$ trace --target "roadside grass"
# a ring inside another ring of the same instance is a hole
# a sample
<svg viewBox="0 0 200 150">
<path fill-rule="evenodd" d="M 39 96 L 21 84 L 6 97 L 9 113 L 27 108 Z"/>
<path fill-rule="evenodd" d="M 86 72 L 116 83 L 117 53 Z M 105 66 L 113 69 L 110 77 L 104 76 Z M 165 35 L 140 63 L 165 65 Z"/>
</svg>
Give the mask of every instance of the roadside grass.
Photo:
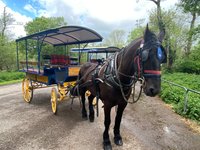
<svg viewBox="0 0 200 150">
<path fill-rule="evenodd" d="M 187 108 L 185 112 L 184 111 L 184 107 L 185 103 L 184 100 L 185 94 L 185 90 L 181 88 L 171 85 L 165 82 L 162 82 L 162 89 L 160 95 L 160 96 L 162 99 L 162 100 L 171 105 L 175 112 L 187 118 L 197 121 L 198 124 L 200 124 L 200 95 L 190 92 L 188 94 Z M 183 73 L 174 73 L 172 74 L 164 74 L 162 75 L 162 79 L 164 79 L 180 85 L 193 90 L 200 91 L 200 75 L 191 74 Z"/>
<path fill-rule="evenodd" d="M 0 73 L 0 85 L 5 85 L 10 84 L 17 83 L 21 82 L 24 77 L 25 74 L 22 72 L 14 72 L 16 71 L 10 72 L 3 71 L 1 72 Z"/>
</svg>

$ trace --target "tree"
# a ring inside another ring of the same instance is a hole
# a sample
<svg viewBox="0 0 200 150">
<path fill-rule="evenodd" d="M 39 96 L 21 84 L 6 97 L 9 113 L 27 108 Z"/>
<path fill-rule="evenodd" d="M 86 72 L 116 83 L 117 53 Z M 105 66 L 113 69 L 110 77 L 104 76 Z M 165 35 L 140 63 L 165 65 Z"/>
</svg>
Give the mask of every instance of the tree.
<svg viewBox="0 0 200 150">
<path fill-rule="evenodd" d="M 142 27 L 140 26 L 136 28 L 129 33 L 128 38 L 128 42 L 132 42 L 131 41 L 143 36 L 145 28 L 146 27 Z"/>
<path fill-rule="evenodd" d="M 50 18 L 45 17 L 41 16 L 43 17 L 38 17 L 29 22 L 25 25 L 25 30 L 27 34 L 28 35 L 43 31 L 44 30 L 45 30 L 62 26 L 67 25 L 67 22 L 65 22 L 64 17 L 48 17 Z M 37 51 L 35 47 L 38 44 L 34 43 L 37 41 L 28 41 L 29 55 L 28 57 L 33 60 L 36 59 L 37 53 Z M 43 46 L 42 50 L 41 55 L 46 54 L 50 54 L 53 50 L 53 48 L 51 46 L 43 44 Z M 21 52 L 24 53 L 26 52 Z"/>
<path fill-rule="evenodd" d="M 198 0 L 181 0 L 179 4 L 180 7 L 182 7 L 184 12 L 186 13 L 190 13 L 192 16 L 191 23 L 190 21 L 190 26 L 188 34 L 187 44 L 186 46 L 185 53 L 187 57 L 189 56 L 192 44 L 192 39 L 194 34 L 195 28 L 195 22 L 197 18 L 200 14 L 200 1 Z M 198 31 L 198 28 L 197 29 Z"/>
<path fill-rule="evenodd" d="M 8 26 L 12 24 L 15 20 L 13 18 L 11 14 L 6 12 L 6 7 L 4 7 L 2 15 L 0 18 L 0 27 L 1 37 L 4 38 L 5 37 L 5 33 Z"/>
<path fill-rule="evenodd" d="M 157 9 L 157 13 L 158 25 L 160 32 L 162 31 L 165 31 L 165 25 L 162 18 L 161 7 L 160 2 L 161 4 L 161 0 L 149 0 L 155 3 L 157 7 L 156 11 Z"/>
<path fill-rule="evenodd" d="M 5 70 L 11 70 L 16 68 L 16 57 L 14 52 L 13 54 L 13 50 L 15 49 L 15 43 L 10 41 L 8 36 L 7 31 L 8 26 L 12 24 L 14 22 L 14 18 L 13 20 L 12 15 L 6 12 L 6 7 L 4 7 L 2 14 L 0 17 L 0 54 L 0 71 Z"/>
<path fill-rule="evenodd" d="M 174 61 L 182 56 L 182 48 L 184 47 L 187 37 L 187 24 L 185 21 L 185 15 L 184 15 L 177 10 L 176 10 L 171 9 L 167 11 L 163 11 L 162 14 L 163 23 L 165 24 L 165 29 L 167 34 L 167 38 L 164 42 L 165 47 L 168 52 L 168 60 L 167 67 L 168 69 L 172 69 Z M 152 29 L 158 31 L 157 20 L 157 15 L 156 10 L 152 10 L 154 11 L 151 11 L 149 19 L 150 20 L 150 24 L 152 27 Z"/>
<path fill-rule="evenodd" d="M 9 71 L 10 70 L 16 69 L 16 55 L 15 50 L 16 46 L 14 41 L 9 41 L 7 37 L 5 36 L 2 38 L 0 35 L 0 54 L 1 52 L 0 57 L 0 71 L 5 70 Z"/>
<path fill-rule="evenodd" d="M 105 45 L 110 46 L 115 46 L 121 48 L 125 45 L 125 31 L 123 30 L 114 30 L 110 33 L 109 37 L 105 40 Z"/>
<path fill-rule="evenodd" d="M 28 35 L 42 31 L 48 29 L 55 28 L 61 26 L 67 25 L 68 24 L 64 21 L 64 17 L 51 17 L 49 18 L 45 17 L 41 16 L 43 17 L 38 17 L 29 22 L 25 25 L 25 30 L 27 34 Z"/>
<path fill-rule="evenodd" d="M 160 32 L 163 31 L 165 31 L 165 26 L 163 22 L 161 9 L 161 5 L 160 4 L 162 0 L 148 0 L 151 1 L 156 4 L 157 8 L 156 10 L 157 12 L 157 18 L 158 22 L 157 20 L 158 24 L 158 25 Z M 136 0 L 136 2 L 139 2 L 139 0 Z"/>
</svg>

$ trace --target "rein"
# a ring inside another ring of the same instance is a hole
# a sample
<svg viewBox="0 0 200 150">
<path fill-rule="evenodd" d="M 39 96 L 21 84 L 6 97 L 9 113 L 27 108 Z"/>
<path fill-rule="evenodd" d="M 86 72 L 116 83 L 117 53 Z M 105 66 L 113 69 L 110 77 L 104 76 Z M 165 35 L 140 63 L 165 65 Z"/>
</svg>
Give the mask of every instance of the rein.
<svg viewBox="0 0 200 150">
<path fill-rule="evenodd" d="M 118 71 L 119 70 L 115 69 L 117 78 L 118 78 L 120 90 L 122 94 L 124 100 L 128 103 L 132 104 L 138 101 L 141 95 L 142 91 L 142 85 L 140 87 L 140 91 L 138 96 L 136 100 L 135 100 L 133 95 L 133 101 L 129 101 L 126 97 L 127 96 L 124 92 L 123 86 L 120 79 L 119 78 L 119 74 L 121 74 L 123 76 L 127 77 L 131 79 L 130 86 L 131 88 L 132 86 L 132 91 L 130 91 L 134 93 L 132 94 L 135 95 L 135 86 L 137 81 L 143 81 L 143 79 L 137 77 L 133 75 L 134 76 L 127 75 Z M 118 54 L 116 54 L 115 61 L 116 66 L 117 64 L 117 58 Z M 121 67 L 122 61 L 121 59 L 119 67 L 120 65 Z M 144 83 L 140 83 L 142 84 Z"/>
</svg>

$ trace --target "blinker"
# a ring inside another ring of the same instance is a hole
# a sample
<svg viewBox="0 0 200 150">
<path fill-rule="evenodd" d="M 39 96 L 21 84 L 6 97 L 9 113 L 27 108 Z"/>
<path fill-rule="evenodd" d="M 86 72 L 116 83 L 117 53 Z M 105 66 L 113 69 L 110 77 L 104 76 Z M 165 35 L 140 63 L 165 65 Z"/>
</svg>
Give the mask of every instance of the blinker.
<svg viewBox="0 0 200 150">
<path fill-rule="evenodd" d="M 150 50 L 145 50 L 143 51 L 142 52 L 142 61 L 144 62 L 148 59 L 149 51 Z"/>
<path fill-rule="evenodd" d="M 161 63 L 162 63 L 165 57 L 163 53 L 163 51 L 160 46 L 159 48 L 158 46 L 157 51 L 157 57 Z"/>
<path fill-rule="evenodd" d="M 165 56 L 162 48 L 159 46 L 157 49 L 157 57 L 161 64 L 162 62 L 163 64 L 163 62 L 165 58 Z M 149 50 L 143 50 L 142 52 L 142 56 L 141 59 L 142 57 L 142 62 L 148 61 L 147 60 L 149 56 Z"/>
</svg>

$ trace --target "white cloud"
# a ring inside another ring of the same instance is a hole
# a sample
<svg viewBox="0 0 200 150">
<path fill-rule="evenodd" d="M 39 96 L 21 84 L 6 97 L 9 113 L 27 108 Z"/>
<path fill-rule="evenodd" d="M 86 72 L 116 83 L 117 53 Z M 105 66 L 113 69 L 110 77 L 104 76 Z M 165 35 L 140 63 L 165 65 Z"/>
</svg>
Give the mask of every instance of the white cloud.
<svg viewBox="0 0 200 150">
<path fill-rule="evenodd" d="M 35 15 L 37 15 L 37 12 L 35 8 L 33 8 L 33 6 L 29 4 L 26 4 L 24 7 L 24 9 L 34 14 Z"/>
<path fill-rule="evenodd" d="M 146 23 L 148 20 L 149 11 L 157 7 L 154 3 L 148 0 L 139 0 L 137 3 L 136 0 L 36 0 L 31 0 L 32 2 L 36 2 L 40 4 L 41 8 L 36 8 L 32 5 L 28 4 L 24 6 L 24 9 L 31 12 L 37 16 L 54 17 L 63 16 L 69 25 L 80 25 L 85 26 L 91 28 L 95 30 L 104 36 L 107 36 L 112 30 L 117 29 L 124 29 L 127 33 L 135 27 L 137 19 L 144 19 Z M 162 8 L 168 8 L 173 5 L 179 0 L 166 0 L 161 3 Z M 32 19 L 21 14 L 16 15 L 16 12 L 11 11 L 15 16 L 19 16 L 15 19 L 24 23 Z M 22 30 L 21 33 L 25 33 Z"/>
<path fill-rule="evenodd" d="M 44 9 L 40 15 L 49 16 L 63 16 L 69 24 L 73 24 L 86 26 L 95 30 L 104 36 L 108 35 L 112 30 L 118 28 L 123 29 L 128 32 L 135 26 L 136 20 L 140 19 L 144 19 L 145 22 L 147 22 L 149 11 L 156 7 L 155 3 L 145 0 L 139 0 L 137 3 L 136 0 L 59 0 L 59 2 L 56 0 L 40 0 L 38 1 Z M 167 0 L 161 3 L 162 7 L 167 8 L 177 2 L 177 0 Z"/>
</svg>

